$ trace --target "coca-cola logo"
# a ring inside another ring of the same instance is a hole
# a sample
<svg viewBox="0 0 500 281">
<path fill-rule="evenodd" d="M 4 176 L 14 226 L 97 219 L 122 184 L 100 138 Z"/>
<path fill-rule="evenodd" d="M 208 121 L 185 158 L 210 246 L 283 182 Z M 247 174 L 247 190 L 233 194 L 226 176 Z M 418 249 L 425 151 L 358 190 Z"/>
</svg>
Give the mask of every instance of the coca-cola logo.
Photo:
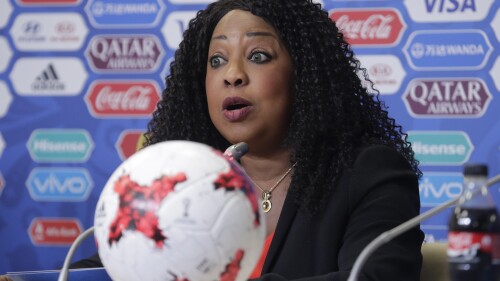
<svg viewBox="0 0 500 281">
<path fill-rule="evenodd" d="M 150 117 L 155 108 L 160 96 L 156 83 L 152 81 L 95 81 L 90 87 L 85 97 L 85 101 L 90 113 L 96 117 L 115 117 L 119 116 L 136 117 Z"/>
<path fill-rule="evenodd" d="M 470 232 L 450 231 L 448 235 L 448 246 L 447 253 L 448 257 L 452 258 L 462 258 L 466 260 L 471 260 L 478 256 L 478 251 L 491 255 L 493 252 L 499 249 L 494 249 L 494 245 L 498 245 L 496 241 L 494 242 L 496 238 L 498 242 L 499 237 L 498 235 L 487 233 L 474 232 Z M 470 218 L 457 218 L 460 219 L 468 219 L 470 222 Z"/>
<path fill-rule="evenodd" d="M 121 35 L 106 35 L 104 36 L 94 36 L 89 44 L 85 54 L 91 66 L 96 72 L 115 71 L 151 72 L 156 69 L 164 53 L 163 49 L 157 37 L 152 35 L 137 36 Z"/>
<path fill-rule="evenodd" d="M 351 45 L 394 45 L 398 43 L 402 35 L 406 25 L 398 11 L 394 9 L 385 8 L 387 9 L 337 9 L 330 11 L 330 18 L 335 21 L 337 26 L 344 34 Z"/>
<path fill-rule="evenodd" d="M 491 96 L 485 84 L 481 79 L 475 78 L 437 78 L 435 79 L 415 79 L 411 81 L 402 97 L 410 113 L 416 117 L 444 117 L 453 118 L 474 117 L 476 118 L 482 116 L 486 110 L 491 100 Z"/>
</svg>

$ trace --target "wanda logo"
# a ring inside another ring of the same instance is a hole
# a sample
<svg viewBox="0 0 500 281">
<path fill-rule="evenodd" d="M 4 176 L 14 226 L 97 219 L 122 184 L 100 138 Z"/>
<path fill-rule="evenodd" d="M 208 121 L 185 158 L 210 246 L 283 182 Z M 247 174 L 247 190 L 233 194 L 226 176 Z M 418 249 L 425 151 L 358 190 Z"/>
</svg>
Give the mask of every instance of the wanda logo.
<svg viewBox="0 0 500 281">
<path fill-rule="evenodd" d="M 85 97 L 85 101 L 91 114 L 96 117 L 120 117 L 124 116 L 129 117 L 150 117 L 155 108 L 160 96 L 156 83 L 152 81 L 96 81 L 91 86 Z"/>
<path fill-rule="evenodd" d="M 388 8 L 386 9 L 335 9 L 330 12 L 330 18 L 335 21 L 337 26 L 344 34 L 350 44 L 359 46 L 382 45 L 394 45 L 398 43 L 406 26 L 401 16 L 397 10 Z"/>
</svg>

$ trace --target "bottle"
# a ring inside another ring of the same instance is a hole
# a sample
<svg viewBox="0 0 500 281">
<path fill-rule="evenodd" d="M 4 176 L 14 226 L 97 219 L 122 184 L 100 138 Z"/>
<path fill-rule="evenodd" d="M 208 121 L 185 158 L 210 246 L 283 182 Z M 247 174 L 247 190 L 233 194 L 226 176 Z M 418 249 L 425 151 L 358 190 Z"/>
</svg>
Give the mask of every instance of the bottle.
<svg viewBox="0 0 500 281">
<path fill-rule="evenodd" d="M 462 193 L 460 199 L 451 216 L 448 225 L 448 250 L 447 250 L 450 280 L 455 281 L 492 281 L 499 280 L 498 277 L 499 247 L 500 221 L 496 206 L 486 186 L 488 170 L 486 165 L 480 164 L 469 164 L 464 167 L 464 183 Z"/>
</svg>

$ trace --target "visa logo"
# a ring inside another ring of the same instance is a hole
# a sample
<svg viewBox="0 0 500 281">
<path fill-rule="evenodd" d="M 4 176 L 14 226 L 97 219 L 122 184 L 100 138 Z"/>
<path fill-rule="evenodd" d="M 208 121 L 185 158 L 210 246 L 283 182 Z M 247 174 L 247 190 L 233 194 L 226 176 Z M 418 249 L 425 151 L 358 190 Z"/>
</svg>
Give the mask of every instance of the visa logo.
<svg viewBox="0 0 500 281">
<path fill-rule="evenodd" d="M 436 11 L 441 13 L 446 12 L 457 12 L 455 11 L 463 12 L 467 10 L 471 11 L 476 12 L 476 7 L 475 0 L 425 0 L 427 12 L 436 12 Z"/>
<path fill-rule="evenodd" d="M 423 206 L 434 206 L 438 205 L 455 198 L 461 195 L 463 187 L 463 178 L 462 174 L 458 173 L 449 173 L 429 172 L 424 174 L 419 183 L 419 189 L 421 204 Z"/>
<path fill-rule="evenodd" d="M 36 201 L 83 201 L 87 199 L 93 185 L 92 180 L 87 170 L 82 168 L 57 168 L 52 167 L 48 168 L 36 168 L 32 170 L 26 182 L 26 185 L 32 198 Z"/>
<path fill-rule="evenodd" d="M 425 23 L 436 22 L 478 22 L 484 20 L 487 16 L 490 10 L 494 9 L 492 6 L 496 0 L 418 0 L 404 0 L 404 4 L 412 20 Z"/>
</svg>

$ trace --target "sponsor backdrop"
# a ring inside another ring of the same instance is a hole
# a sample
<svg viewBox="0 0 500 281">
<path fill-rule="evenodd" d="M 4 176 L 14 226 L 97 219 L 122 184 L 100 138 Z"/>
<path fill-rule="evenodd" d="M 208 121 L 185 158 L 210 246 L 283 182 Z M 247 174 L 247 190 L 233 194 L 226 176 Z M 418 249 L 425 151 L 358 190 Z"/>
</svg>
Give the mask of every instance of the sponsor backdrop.
<svg viewBox="0 0 500 281">
<path fill-rule="evenodd" d="M 0 0 L 0 274 L 9 271 L 51 269 L 60 267 L 73 239 L 93 224 L 95 205 L 103 186 L 116 167 L 135 151 L 138 138 L 145 129 L 163 87 L 168 65 L 190 19 L 210 1 L 202 0 L 88 0 Z M 390 112 L 409 134 L 424 173 L 419 186 L 423 211 L 459 195 L 462 189 L 462 165 L 468 161 L 488 163 L 491 176 L 500 172 L 500 60 L 499 56 L 500 24 L 499 0 L 409 0 L 391 1 L 323 0 L 323 6 L 350 40 L 357 55 L 375 83 Z M 422 226 L 429 241 L 446 240 L 448 211 L 425 222 Z M 94 239 L 88 239 L 76 253 L 75 260 L 95 253 Z M 496 201 L 500 202 L 499 187 L 490 189 Z"/>
</svg>

